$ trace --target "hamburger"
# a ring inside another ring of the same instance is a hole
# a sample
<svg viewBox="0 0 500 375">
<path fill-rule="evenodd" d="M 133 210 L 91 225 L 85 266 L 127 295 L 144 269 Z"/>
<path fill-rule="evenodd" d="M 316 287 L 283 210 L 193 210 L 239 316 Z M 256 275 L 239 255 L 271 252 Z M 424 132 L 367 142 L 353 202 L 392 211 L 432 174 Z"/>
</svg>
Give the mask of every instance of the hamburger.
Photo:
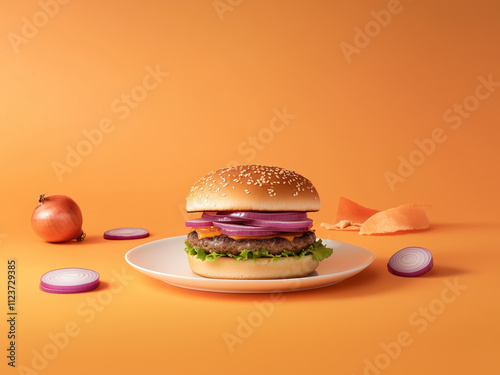
<svg viewBox="0 0 500 375">
<path fill-rule="evenodd" d="M 194 273 L 204 277 L 223 279 L 278 279 L 308 276 L 317 268 L 320 262 L 332 254 L 332 249 L 326 247 L 320 240 L 316 239 L 312 221 L 306 213 L 320 210 L 320 200 L 317 190 L 309 180 L 296 172 L 275 166 L 257 165 L 239 165 L 216 170 L 198 180 L 191 188 L 186 200 L 186 210 L 191 213 L 197 212 L 202 213 L 200 217 L 186 221 L 186 226 L 190 228 L 186 241 L 186 251 L 190 267 Z"/>
</svg>

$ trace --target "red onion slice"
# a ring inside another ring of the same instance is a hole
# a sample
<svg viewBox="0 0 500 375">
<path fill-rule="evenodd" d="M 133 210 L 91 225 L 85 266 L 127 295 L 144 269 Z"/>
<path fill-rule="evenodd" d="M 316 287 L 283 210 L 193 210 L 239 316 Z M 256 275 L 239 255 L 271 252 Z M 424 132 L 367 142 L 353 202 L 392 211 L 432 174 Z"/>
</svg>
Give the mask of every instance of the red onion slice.
<svg viewBox="0 0 500 375">
<path fill-rule="evenodd" d="M 124 240 L 144 238 L 149 236 L 149 231 L 143 228 L 127 227 L 123 228 L 118 228 L 106 231 L 104 234 L 104 238 L 110 240 Z"/>
<path fill-rule="evenodd" d="M 407 247 L 400 250 L 391 256 L 387 265 L 390 272 L 398 276 L 415 277 L 423 275 L 432 269 L 433 265 L 433 257 L 431 253 L 428 249 L 420 247 Z"/>
<path fill-rule="evenodd" d="M 92 290 L 98 287 L 100 283 L 99 275 L 96 271 L 80 268 L 65 268 L 63 269 L 57 269 L 46 273 L 41 277 L 40 286 L 40 290 L 50 293 L 62 294 L 79 293 Z"/>
<path fill-rule="evenodd" d="M 195 219 L 188 220 L 185 222 L 185 226 L 188 227 L 194 227 L 192 228 L 200 227 L 213 226 L 213 221 L 201 218 L 197 218 Z"/>
<path fill-rule="evenodd" d="M 250 239 L 253 236 L 259 236 L 276 235 L 280 233 L 280 232 L 268 230 L 266 229 L 252 230 L 248 230 L 246 226 L 245 229 L 240 229 L 236 230 L 232 229 L 225 229 L 221 228 L 219 229 L 222 234 L 225 234 L 231 236 L 249 236 Z"/>
<path fill-rule="evenodd" d="M 239 223 L 249 220 L 244 218 L 227 215 L 203 213 L 201 217 L 203 219 L 210 220 L 213 222 L 228 222 Z"/>
<path fill-rule="evenodd" d="M 310 227 L 292 227 L 284 229 L 279 229 L 272 227 L 262 227 L 260 228 L 271 230 L 275 230 L 281 233 L 286 233 L 290 232 L 291 233 L 304 232 L 308 232 L 310 229 Z"/>
<path fill-rule="evenodd" d="M 252 236 L 267 235 L 271 235 L 281 233 L 278 231 L 260 227 L 246 225 L 232 224 L 218 222 L 214 222 L 214 226 L 218 227 L 221 233 L 229 235 L 242 236 Z"/>
<path fill-rule="evenodd" d="M 211 213 L 203 212 L 201 218 L 189 220 L 185 222 L 185 226 L 195 228 L 199 227 L 214 226 L 218 227 L 222 234 L 247 236 L 270 235 L 285 232 L 304 232 L 309 231 L 312 225 L 313 221 L 307 218 L 307 213 L 303 212 L 256 212 L 243 211 L 239 212 L 223 212 Z"/>
<path fill-rule="evenodd" d="M 307 212 L 262 212 L 244 211 L 239 212 L 234 212 L 228 215 L 232 216 L 242 218 L 264 220 L 277 220 L 284 221 L 301 220 L 307 218 Z"/>
<path fill-rule="evenodd" d="M 254 219 L 247 221 L 248 225 L 252 225 L 256 226 L 276 229 L 281 230 L 287 230 L 290 228 L 310 228 L 313 222 L 311 219 L 306 219 L 290 221 L 274 220 L 270 220 Z"/>
</svg>

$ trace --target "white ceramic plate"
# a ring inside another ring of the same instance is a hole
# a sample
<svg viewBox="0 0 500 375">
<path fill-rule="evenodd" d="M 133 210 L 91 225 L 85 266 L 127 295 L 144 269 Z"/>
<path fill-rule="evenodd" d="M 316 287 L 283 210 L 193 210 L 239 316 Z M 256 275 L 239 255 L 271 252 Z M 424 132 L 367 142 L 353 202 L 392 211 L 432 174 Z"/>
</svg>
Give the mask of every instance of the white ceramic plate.
<svg viewBox="0 0 500 375">
<path fill-rule="evenodd" d="M 311 275 L 300 278 L 269 280 L 233 280 L 204 278 L 193 273 L 189 266 L 186 254 L 184 250 L 186 236 L 167 238 L 143 244 L 129 251 L 125 256 L 127 262 L 140 272 L 174 286 L 190 289 L 205 291 L 231 293 L 271 293 L 299 291 L 323 287 L 338 283 L 362 271 L 375 259 L 375 254 L 368 250 L 354 245 L 330 240 L 322 240 L 325 245 L 333 249 L 333 255 L 321 262 L 317 269 Z"/>
</svg>

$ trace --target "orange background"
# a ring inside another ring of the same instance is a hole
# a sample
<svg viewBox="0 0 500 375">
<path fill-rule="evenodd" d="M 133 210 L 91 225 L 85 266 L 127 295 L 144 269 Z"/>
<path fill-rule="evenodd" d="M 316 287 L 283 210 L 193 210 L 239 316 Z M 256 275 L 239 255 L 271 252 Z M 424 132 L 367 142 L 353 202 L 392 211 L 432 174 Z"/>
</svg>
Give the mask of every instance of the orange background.
<svg viewBox="0 0 500 375">
<path fill-rule="evenodd" d="M 498 369 L 498 240 L 499 218 L 498 180 L 500 121 L 500 45 L 499 3 L 454 1 L 209 1 L 71 1 L 66 4 L 31 1 L 5 3 L 0 16 L 0 149 L 2 205 L 0 211 L 1 281 L 6 286 L 7 260 L 17 259 L 17 369 L 10 368 L 2 352 L 1 373 L 141 373 L 147 370 L 171 374 L 218 373 L 358 374 L 493 373 Z M 185 234 L 183 203 L 192 183 L 210 171 L 234 163 L 274 164 L 302 173 L 315 184 L 322 198 L 322 211 L 312 214 L 319 237 L 361 245 L 378 256 L 366 271 L 340 284 L 312 291 L 288 293 L 272 303 L 271 295 L 218 294 L 180 289 L 152 279 L 132 269 L 123 259 L 126 252 L 140 243 Z M 430 230 L 395 235 L 363 237 L 355 233 L 326 232 L 318 223 L 334 219 L 339 195 L 380 210 L 413 201 L 432 204 Z M 83 212 L 87 239 L 81 243 L 47 244 L 32 232 L 29 219 L 40 194 L 65 194 L 77 201 Z M 38 291 L 40 275 L 52 269 L 73 266 L 91 268 L 101 273 L 102 287 L 88 294 L 54 295 Z M 435 269 L 421 278 L 400 278 L 387 273 L 386 262 L 396 250 L 409 245 L 427 246 L 435 256 Z M 267 303 L 272 312 L 231 352 L 223 339 L 226 332 L 235 335 L 239 324 L 257 311 L 255 303 Z M 124 226 L 147 227 L 152 234 L 148 239 L 115 242 L 102 239 L 104 230 Z M 69 324 L 77 331 L 56 353 L 50 353 L 51 340 Z M 7 286 L 2 293 L 1 346 L 7 348 Z M 90 145 L 85 134 L 95 134 L 103 120 L 109 126 Z M 442 129 L 442 143 L 425 143 L 437 129 Z M 68 165 L 68 154 L 77 150 L 84 154 Z M 289 114 L 285 122 L 273 121 L 276 111 Z M 35 359 L 45 348 L 51 358 L 44 363 Z M 408 333 L 401 351 L 391 343 Z M 391 187 L 386 176 L 404 173 Z M 411 159 L 418 165 L 406 170 L 400 164 Z M 461 285 L 451 302 L 450 285 Z M 418 142 L 428 144 L 427 154 L 418 151 Z M 154 82 L 148 69 L 162 72 Z M 68 168 L 56 174 L 54 164 Z M 481 79 L 494 82 L 481 88 Z M 127 275 L 120 283 L 115 273 Z M 349 44 L 354 54 L 343 53 Z"/>
</svg>

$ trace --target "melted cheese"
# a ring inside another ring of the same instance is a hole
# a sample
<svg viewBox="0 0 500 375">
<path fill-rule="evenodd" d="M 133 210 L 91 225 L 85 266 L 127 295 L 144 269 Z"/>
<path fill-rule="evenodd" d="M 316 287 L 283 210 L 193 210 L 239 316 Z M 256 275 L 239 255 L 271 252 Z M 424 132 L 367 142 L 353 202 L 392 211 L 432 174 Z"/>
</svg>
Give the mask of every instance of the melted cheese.
<svg viewBox="0 0 500 375">
<path fill-rule="evenodd" d="M 213 226 L 209 227 L 202 227 L 192 228 L 192 232 L 194 229 L 198 234 L 198 239 L 200 239 L 208 237 L 212 237 L 217 236 L 222 234 L 217 227 Z"/>
<path fill-rule="evenodd" d="M 291 242 L 295 237 L 299 237 L 303 235 L 303 232 L 296 232 L 292 233 L 282 233 L 271 235 L 249 236 L 240 236 L 228 235 L 226 236 L 235 240 L 244 239 L 270 239 L 276 237 L 280 237 L 286 239 Z M 190 228 L 198 233 L 198 239 L 202 239 L 202 238 L 218 236 L 222 234 L 217 227 L 213 226 L 209 227 L 204 227 Z"/>
</svg>

